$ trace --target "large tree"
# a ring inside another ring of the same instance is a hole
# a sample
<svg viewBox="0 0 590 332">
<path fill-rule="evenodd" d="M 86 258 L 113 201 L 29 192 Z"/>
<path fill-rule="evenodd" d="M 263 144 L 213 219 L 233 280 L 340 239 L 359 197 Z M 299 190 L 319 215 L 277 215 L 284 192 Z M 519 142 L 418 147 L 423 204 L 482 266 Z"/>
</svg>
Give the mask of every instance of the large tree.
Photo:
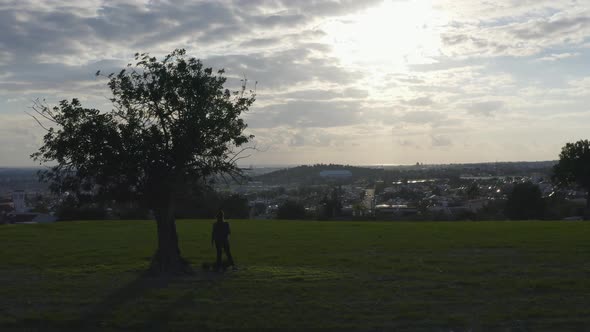
<svg viewBox="0 0 590 332">
<path fill-rule="evenodd" d="M 553 167 L 553 179 L 559 183 L 559 184 L 566 185 L 576 184 L 588 191 L 587 196 L 585 217 L 586 219 L 590 218 L 590 140 L 580 140 L 573 143 L 568 143 L 563 147 L 559 157 L 559 162 Z"/>
<path fill-rule="evenodd" d="M 153 210 L 157 225 L 158 246 L 151 263 L 151 270 L 158 273 L 176 273 L 190 270 L 189 264 L 181 257 L 175 223 L 175 200 L 193 186 L 215 175 L 240 175 L 236 162 L 240 153 L 253 137 L 245 134 L 246 125 L 241 116 L 255 101 L 254 91 L 247 90 L 245 78 L 235 92 L 225 88 L 226 79 L 222 69 L 216 72 L 204 66 L 200 60 L 186 56 L 185 50 L 176 50 L 160 60 L 147 54 L 135 54 L 135 61 L 119 72 L 108 75 L 108 85 L 112 93 L 113 109 L 107 112 L 82 107 L 80 100 L 64 101 L 52 108 L 38 104 L 33 108 L 37 113 L 36 119 L 43 125 L 45 119 L 51 122 L 51 128 L 47 128 L 42 147 L 32 157 L 42 163 L 51 162 L 55 164 L 42 174 L 43 179 L 50 182 L 53 191 L 91 194 L 96 201 L 136 201 Z"/>
</svg>

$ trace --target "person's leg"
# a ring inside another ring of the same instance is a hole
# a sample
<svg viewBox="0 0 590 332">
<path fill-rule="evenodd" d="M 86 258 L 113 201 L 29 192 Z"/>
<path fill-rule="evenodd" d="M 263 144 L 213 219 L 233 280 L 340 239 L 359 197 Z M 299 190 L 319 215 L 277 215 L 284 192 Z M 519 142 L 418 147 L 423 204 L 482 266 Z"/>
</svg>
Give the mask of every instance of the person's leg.
<svg viewBox="0 0 590 332">
<path fill-rule="evenodd" d="M 229 265 L 235 266 L 231 253 L 230 248 L 229 241 L 225 241 L 224 246 L 224 250 L 227 256 Z"/>
<path fill-rule="evenodd" d="M 220 269 L 222 266 L 222 255 L 223 245 L 221 242 L 217 241 L 215 241 L 216 252 L 217 256 L 216 265 L 216 269 Z"/>
</svg>

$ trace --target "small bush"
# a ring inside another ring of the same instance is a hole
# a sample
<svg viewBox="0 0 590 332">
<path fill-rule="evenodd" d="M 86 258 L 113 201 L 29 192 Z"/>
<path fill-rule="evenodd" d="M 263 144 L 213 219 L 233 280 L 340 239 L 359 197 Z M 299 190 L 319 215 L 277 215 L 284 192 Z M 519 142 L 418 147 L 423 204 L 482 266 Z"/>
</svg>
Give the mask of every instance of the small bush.
<svg viewBox="0 0 590 332">
<path fill-rule="evenodd" d="M 301 203 L 291 200 L 287 200 L 282 204 L 278 207 L 277 216 L 278 219 L 304 219 L 306 216 L 306 212 L 305 207 Z"/>
</svg>

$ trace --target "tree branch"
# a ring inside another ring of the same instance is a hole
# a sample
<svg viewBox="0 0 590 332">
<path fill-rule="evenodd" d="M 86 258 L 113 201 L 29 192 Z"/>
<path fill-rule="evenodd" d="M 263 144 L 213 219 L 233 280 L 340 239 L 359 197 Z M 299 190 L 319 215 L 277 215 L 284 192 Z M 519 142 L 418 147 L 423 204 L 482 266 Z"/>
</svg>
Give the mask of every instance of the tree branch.
<svg viewBox="0 0 590 332">
<path fill-rule="evenodd" d="M 25 111 L 25 113 L 34 119 L 38 124 L 38 125 L 46 131 L 49 131 L 49 129 L 44 126 L 39 120 L 36 116 L 33 115 L 28 112 Z"/>
</svg>

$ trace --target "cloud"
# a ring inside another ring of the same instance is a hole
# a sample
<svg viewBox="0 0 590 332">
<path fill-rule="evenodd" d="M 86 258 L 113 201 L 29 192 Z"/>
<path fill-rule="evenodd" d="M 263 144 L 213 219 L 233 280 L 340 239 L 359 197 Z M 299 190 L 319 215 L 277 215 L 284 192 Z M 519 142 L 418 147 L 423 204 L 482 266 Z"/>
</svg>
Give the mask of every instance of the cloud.
<svg viewBox="0 0 590 332">
<path fill-rule="evenodd" d="M 517 16 L 506 12 L 506 16 L 493 16 L 486 20 L 486 14 L 479 20 L 464 19 L 462 24 L 450 24 L 442 35 L 443 53 L 452 56 L 462 56 L 467 57 L 484 56 L 488 57 L 497 56 L 531 56 L 553 47 L 583 43 L 590 35 L 590 10 L 580 5 L 570 8 L 560 8 L 557 12 L 553 9 L 554 14 L 548 16 L 545 10 L 531 13 L 527 16 Z"/>
<path fill-rule="evenodd" d="M 88 12 L 72 6 L 48 5 L 41 7 L 32 5 L 20 7 L 18 11 L 13 8 L 0 8 L 0 29 L 4 32 L 0 37 L 0 45 L 4 45 L 11 54 L 29 59 L 44 56 L 47 61 L 63 61 L 64 56 L 74 63 L 90 60 L 94 57 L 110 57 L 121 56 L 121 50 L 125 49 L 158 51 L 169 51 L 170 49 L 160 49 L 164 45 L 187 45 L 203 43 L 214 44 L 226 44 L 261 29 L 268 31 L 280 29 L 284 27 L 293 30 L 309 20 L 305 15 L 288 11 L 279 13 L 248 12 L 228 1 L 212 2 L 151 1 L 146 3 L 124 2 L 98 2 L 92 15 Z M 154 45 L 158 45 L 158 49 L 154 50 Z"/>
<path fill-rule="evenodd" d="M 96 62 L 81 65 L 69 65 L 58 63 L 18 63 L 5 69 L 4 78 L 0 80 L 0 93 L 11 94 L 17 93 L 22 95 L 26 95 L 38 97 L 44 97 L 52 94 L 57 95 L 61 98 L 69 98 L 92 93 L 102 95 L 107 93 L 105 81 L 95 77 L 95 73 L 100 69 L 103 73 L 118 72 L 124 65 L 124 63 L 116 60 L 104 60 Z"/>
<path fill-rule="evenodd" d="M 335 145 L 335 141 L 340 141 L 342 140 L 339 136 L 328 130 L 313 128 L 303 128 L 295 130 L 292 135 L 289 144 L 290 147 L 297 147 L 318 148 L 327 147 Z"/>
<path fill-rule="evenodd" d="M 581 31 L 587 30 L 590 25 L 590 12 L 582 12 L 580 13 L 559 13 L 547 18 L 541 18 L 529 21 L 523 24 L 515 24 L 511 30 L 511 33 L 516 37 L 522 40 L 538 40 L 553 37 L 562 37 L 566 34 L 570 34 L 569 38 L 579 38 L 584 35 L 577 34 Z"/>
<path fill-rule="evenodd" d="M 281 42 L 281 38 L 277 37 L 270 37 L 268 38 L 258 38 L 247 40 L 241 43 L 240 46 L 243 47 L 255 47 L 253 48 L 260 47 L 270 46 L 273 45 L 278 44 Z"/>
<path fill-rule="evenodd" d="M 298 100 L 280 104 L 276 104 L 256 109 L 256 114 L 248 119 L 248 124 L 254 128 L 270 128 L 282 126 L 287 126 L 295 128 L 328 127 L 344 126 L 357 123 L 362 120 L 359 101 L 304 101 Z"/>
<path fill-rule="evenodd" d="M 451 146 L 452 144 L 452 142 L 448 137 L 440 135 L 431 135 L 431 145 L 434 147 L 444 147 Z"/>
<path fill-rule="evenodd" d="M 336 0 L 314 1 L 309 1 L 293 2 L 289 0 L 280 1 L 281 5 L 292 8 L 299 8 L 299 10 L 314 16 L 337 16 L 354 13 L 363 10 L 381 2 L 380 0 L 367 0 L 363 1 L 351 0 Z"/>
<path fill-rule="evenodd" d="M 361 78 L 362 74 L 357 71 L 353 71 L 338 65 L 338 61 L 328 56 L 317 57 L 311 49 L 294 48 L 269 54 L 265 53 L 254 53 L 243 55 L 212 56 L 206 59 L 208 65 L 212 65 L 216 67 L 222 67 L 234 74 L 246 74 L 248 78 L 253 79 L 260 82 L 260 88 L 278 89 L 295 86 L 304 82 L 324 82 L 338 84 L 350 84 Z"/>
<path fill-rule="evenodd" d="M 35 121 L 24 113 L 14 114 L 4 114 L 0 113 L 0 164 L 3 166 L 9 165 L 20 166 L 33 164 L 28 156 L 35 151 L 44 133 L 41 127 L 37 125 Z"/>
<path fill-rule="evenodd" d="M 411 106 L 430 106 L 434 104 L 434 101 L 429 97 L 419 97 L 417 98 L 402 100 L 402 104 L 403 104 Z"/>
<path fill-rule="evenodd" d="M 399 139 L 397 142 L 398 145 L 406 148 L 417 149 L 421 149 L 422 147 L 420 144 L 413 140 L 409 139 Z"/>
<path fill-rule="evenodd" d="M 294 135 L 293 135 L 290 141 L 290 144 L 288 145 L 295 147 L 303 146 L 305 143 L 305 138 L 302 134 L 298 133 Z"/>
<path fill-rule="evenodd" d="M 469 103 L 464 106 L 470 113 L 478 115 L 488 116 L 492 116 L 494 112 L 499 110 L 504 107 L 504 101 L 492 100 L 491 101 L 475 102 Z"/>
<path fill-rule="evenodd" d="M 439 112 L 431 111 L 412 111 L 414 112 L 409 112 L 403 115 L 400 120 L 407 123 L 422 124 L 430 124 L 428 123 L 435 124 L 439 123 L 443 120 L 448 118 L 446 115 Z"/>
<path fill-rule="evenodd" d="M 362 89 L 354 88 L 347 88 L 343 90 L 331 89 L 310 89 L 294 91 L 275 95 L 278 98 L 282 98 L 302 100 L 321 100 L 344 99 L 362 99 L 368 97 L 368 91 Z"/>
<path fill-rule="evenodd" d="M 537 61 L 546 61 L 551 62 L 564 59 L 581 56 L 580 55 L 582 54 L 580 52 L 576 52 L 572 53 L 567 52 L 565 53 L 554 53 L 537 59 Z"/>
</svg>

